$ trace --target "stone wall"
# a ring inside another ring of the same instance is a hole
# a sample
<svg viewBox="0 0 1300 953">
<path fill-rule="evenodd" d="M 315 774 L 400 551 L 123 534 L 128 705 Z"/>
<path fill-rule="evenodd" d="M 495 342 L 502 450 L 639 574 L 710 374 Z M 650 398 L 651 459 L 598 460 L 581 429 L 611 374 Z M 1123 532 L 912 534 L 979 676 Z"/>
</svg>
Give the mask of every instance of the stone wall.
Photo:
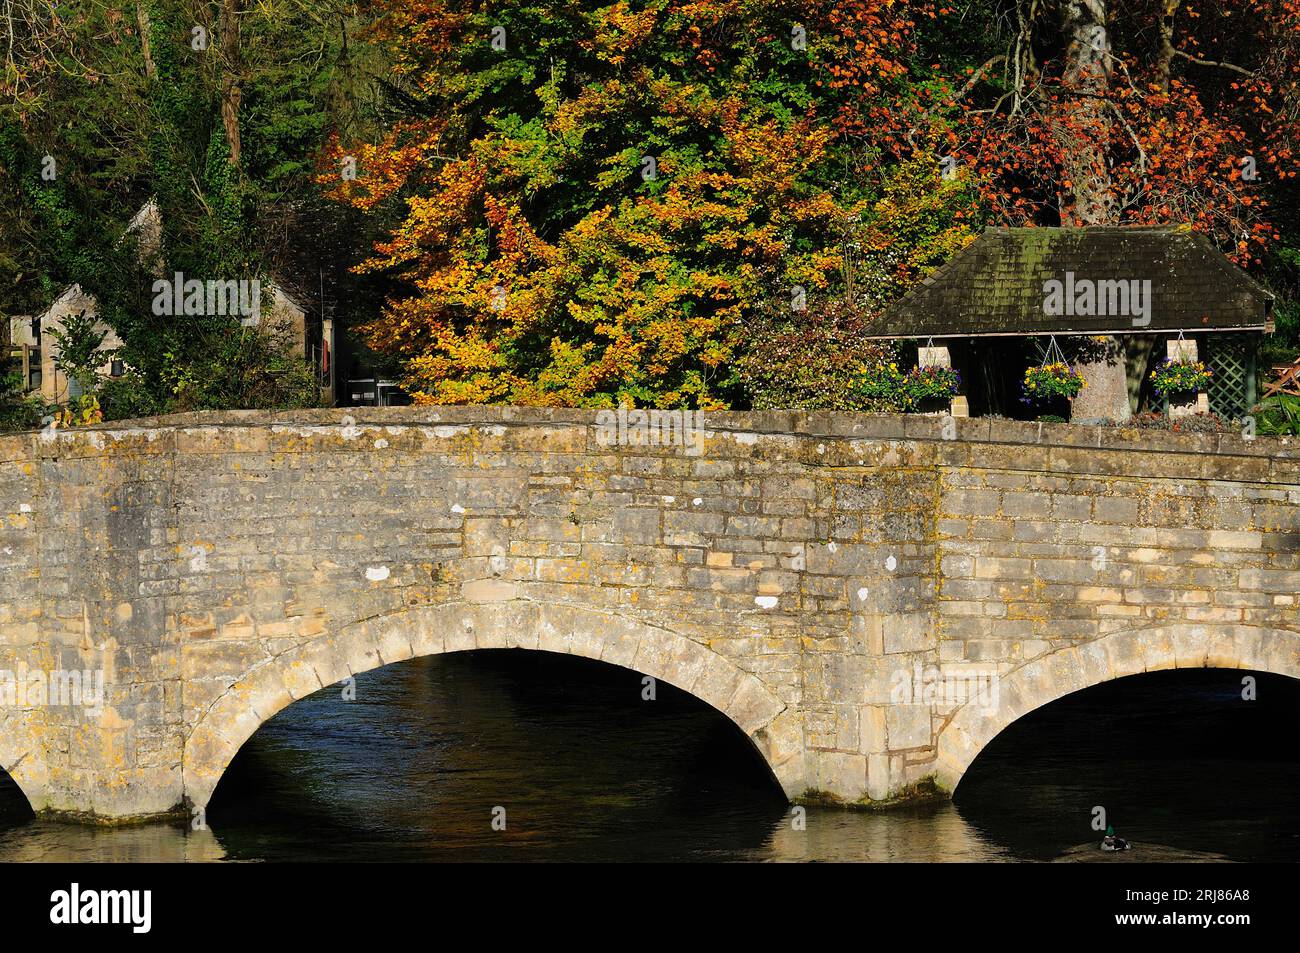
<svg viewBox="0 0 1300 953">
<path fill-rule="evenodd" d="M 8 704 L 1 708 L 0 760 L 38 809 L 112 819 L 204 805 L 237 747 L 283 706 L 353 673 L 414 656 L 481 647 L 532 648 L 602 658 L 683 687 L 723 711 L 754 741 L 788 796 L 865 803 L 955 784 L 981 747 L 1020 713 L 1100 680 L 1178 664 L 1262 668 L 1300 677 L 1296 596 L 1300 586 L 1300 446 L 1296 442 L 964 419 L 777 413 L 708 413 L 699 445 L 610 445 L 593 412 L 495 408 L 382 408 L 186 416 L 0 439 L 0 671 L 104 671 L 103 705 Z M 996 695 L 965 702 L 945 689 L 967 677 L 992 681 Z"/>
</svg>

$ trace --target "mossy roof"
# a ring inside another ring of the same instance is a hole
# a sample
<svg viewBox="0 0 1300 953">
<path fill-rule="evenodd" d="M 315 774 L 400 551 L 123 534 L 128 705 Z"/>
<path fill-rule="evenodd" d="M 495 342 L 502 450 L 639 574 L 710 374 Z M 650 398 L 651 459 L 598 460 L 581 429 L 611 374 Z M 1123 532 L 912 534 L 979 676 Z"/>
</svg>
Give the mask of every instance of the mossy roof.
<svg viewBox="0 0 1300 953">
<path fill-rule="evenodd" d="M 1145 334 L 1154 332 L 1272 330 L 1273 295 L 1217 250 L 1205 236 L 1185 226 L 1162 227 L 991 228 L 922 281 L 881 316 L 872 327 L 872 337 L 925 338 L 1038 334 Z M 1046 306 L 1045 284 L 1054 278 L 1064 285 L 1070 272 L 1078 290 L 1080 281 L 1150 281 L 1149 324 L 1129 314 L 1052 314 Z"/>
</svg>

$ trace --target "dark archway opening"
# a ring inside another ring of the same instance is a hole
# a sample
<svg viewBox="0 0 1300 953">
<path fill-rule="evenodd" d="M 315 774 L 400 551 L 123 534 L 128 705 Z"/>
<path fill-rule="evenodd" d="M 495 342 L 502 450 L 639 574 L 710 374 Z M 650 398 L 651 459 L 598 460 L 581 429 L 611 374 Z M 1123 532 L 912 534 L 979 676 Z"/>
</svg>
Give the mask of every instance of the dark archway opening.
<svg viewBox="0 0 1300 953">
<path fill-rule="evenodd" d="M 1270 674 L 1223 669 L 1181 669 L 1127 677 L 1068 695 L 1019 719 L 995 738 L 974 761 L 955 791 L 954 800 L 963 820 L 1013 855 L 1033 859 L 1108 857 L 1095 849 L 1102 835 L 1091 828 L 1095 809 L 1101 806 L 1118 833 L 1134 842 L 1131 860 L 1293 860 L 1300 855 L 1300 751 L 1294 743 L 1294 725 L 1300 709 L 1300 681 Z M 1246 677 L 1254 679 L 1255 700 L 1244 699 Z"/>
<path fill-rule="evenodd" d="M 719 711 L 661 681 L 655 684 L 655 700 L 643 700 L 644 675 L 604 663 L 538 651 L 487 650 L 413 659 L 357 676 L 354 701 L 341 697 L 346 683 L 325 689 L 286 708 L 248 740 L 225 773 L 208 807 L 207 820 L 231 859 L 412 860 L 713 858 L 763 844 L 784 809 L 784 797 L 750 740 Z M 505 830 L 493 829 L 495 808 L 504 808 Z"/>
<path fill-rule="evenodd" d="M 7 772 L 0 770 L 0 832 L 25 824 L 34 818 L 34 813 L 26 797 L 18 785 Z"/>
</svg>

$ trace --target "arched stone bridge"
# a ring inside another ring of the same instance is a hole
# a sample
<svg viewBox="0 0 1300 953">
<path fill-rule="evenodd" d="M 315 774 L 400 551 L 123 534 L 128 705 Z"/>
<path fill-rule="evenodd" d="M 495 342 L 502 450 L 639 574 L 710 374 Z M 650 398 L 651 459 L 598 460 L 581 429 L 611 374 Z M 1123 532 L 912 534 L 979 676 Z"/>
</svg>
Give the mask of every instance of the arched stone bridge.
<svg viewBox="0 0 1300 953">
<path fill-rule="evenodd" d="M 616 426 L 588 411 L 499 408 L 411 408 L 191 415 L 0 439 L 0 685 L 102 670 L 105 693 L 97 706 L 12 695 L 0 707 L 0 760 L 36 809 L 104 821 L 204 806 L 240 745 L 284 706 L 352 674 L 415 656 L 485 647 L 535 649 L 601 659 L 674 684 L 723 711 L 752 741 L 789 797 L 866 803 L 955 786 L 980 749 L 1018 716 L 1074 690 L 1143 671 L 1180 666 L 1250 668 L 1300 677 L 1300 444 L 1276 440 L 924 417 L 719 412 L 646 445 L 637 426 Z"/>
</svg>

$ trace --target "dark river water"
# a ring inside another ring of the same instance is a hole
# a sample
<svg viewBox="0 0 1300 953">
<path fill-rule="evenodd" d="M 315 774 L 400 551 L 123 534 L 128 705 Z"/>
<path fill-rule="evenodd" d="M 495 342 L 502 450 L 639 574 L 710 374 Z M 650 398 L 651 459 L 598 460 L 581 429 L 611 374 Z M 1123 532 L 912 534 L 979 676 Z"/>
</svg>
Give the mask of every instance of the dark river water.
<svg viewBox="0 0 1300 953">
<path fill-rule="evenodd" d="M 745 738 L 717 712 L 660 682 L 655 701 L 643 701 L 640 675 L 598 663 L 534 652 L 469 652 L 401 663 L 358 677 L 355 700 L 344 700 L 336 686 L 291 706 L 261 729 L 242 750 L 214 795 L 204 831 L 166 824 L 100 831 L 36 820 L 7 776 L 0 785 L 0 860 L 461 861 L 517 860 L 1040 861 L 1188 860 L 1291 861 L 1300 856 L 1300 760 L 1293 740 L 1300 682 L 1258 674 L 1256 701 L 1242 700 L 1242 673 L 1219 670 L 1161 673 L 1126 679 L 1069 697 L 1024 718 L 996 740 L 973 766 L 952 801 L 872 813 L 810 808 L 801 829 Z M 1136 849 L 1119 857 L 1099 854 L 1092 825 L 1097 806 Z"/>
</svg>

